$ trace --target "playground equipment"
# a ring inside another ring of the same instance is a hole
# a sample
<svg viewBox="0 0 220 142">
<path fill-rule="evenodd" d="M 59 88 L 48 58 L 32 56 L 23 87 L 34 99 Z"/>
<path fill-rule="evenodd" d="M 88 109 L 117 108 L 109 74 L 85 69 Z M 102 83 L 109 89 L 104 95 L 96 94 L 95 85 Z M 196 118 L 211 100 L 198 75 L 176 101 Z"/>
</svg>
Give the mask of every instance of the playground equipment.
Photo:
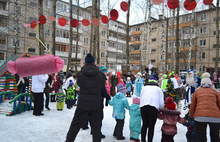
<svg viewBox="0 0 220 142">
<path fill-rule="evenodd" d="M 14 92 L 10 91 L 11 92 L 1 92 L 0 95 L 0 114 L 7 114 L 5 115 L 9 116 L 17 114 L 21 114 L 20 113 L 25 111 L 33 109 L 32 108 L 32 102 L 33 96 L 31 94 L 27 93 L 22 93 L 18 95 L 17 96 Z M 21 97 L 24 96 L 24 101 L 21 101 Z"/>
</svg>

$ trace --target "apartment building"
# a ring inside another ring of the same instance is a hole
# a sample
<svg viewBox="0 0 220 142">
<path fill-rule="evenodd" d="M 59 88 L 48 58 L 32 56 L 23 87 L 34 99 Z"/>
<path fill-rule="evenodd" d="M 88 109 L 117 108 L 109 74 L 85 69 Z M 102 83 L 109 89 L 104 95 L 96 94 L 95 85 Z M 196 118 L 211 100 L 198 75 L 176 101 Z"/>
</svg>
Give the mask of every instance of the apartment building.
<svg viewBox="0 0 220 142">
<path fill-rule="evenodd" d="M 109 32 L 106 24 L 100 23 L 99 27 L 100 35 L 100 65 L 106 65 L 107 61 L 110 72 L 117 69 L 121 71 L 121 66 L 123 63 L 123 57 L 125 58 L 123 50 L 126 44 L 125 39 L 125 24 L 117 21 L 110 20 Z M 15 28 L 11 28 L 15 26 L 15 4 L 13 0 L 4 0 L 0 2 L 0 56 L 0 60 L 2 64 L 6 59 L 11 57 L 14 53 L 15 48 Z M 32 29 L 31 27 L 24 27 L 23 24 L 32 22 L 32 20 L 38 20 L 38 4 L 35 0 L 25 1 L 18 1 L 18 18 L 19 22 L 18 45 L 18 53 L 23 53 L 35 40 L 37 36 L 37 28 Z M 78 52 L 76 49 L 76 28 L 73 28 L 73 38 L 72 57 L 71 64 L 74 64 L 75 60 L 75 55 L 77 51 L 78 55 L 77 62 L 79 67 L 83 66 L 85 57 L 89 52 L 90 44 L 90 33 L 91 25 L 87 26 L 83 26 L 82 24 L 79 24 L 79 31 Z M 56 29 L 55 48 L 56 52 L 55 54 L 64 60 L 66 66 L 68 59 L 68 52 L 70 43 L 69 38 L 71 36 L 69 32 L 70 30 L 70 24 L 63 27 L 56 23 Z M 56 19 L 63 17 L 69 22 L 69 10 L 64 10 L 69 8 L 69 3 L 59 0 L 58 0 L 56 4 Z M 44 25 L 44 32 L 45 44 L 47 48 L 51 51 L 52 43 L 52 22 L 48 21 Z M 87 19 L 91 20 L 91 7 L 84 8 L 80 7 L 79 12 L 79 22 L 83 19 Z M 44 8 L 44 16 L 53 15 L 52 10 L 53 4 L 52 0 L 45 0 L 43 4 Z M 39 51 L 39 42 L 35 42 L 27 52 L 32 56 L 38 55 Z M 73 7 L 73 14 L 72 16 L 75 20 L 77 17 L 77 9 Z M 50 54 L 46 49 L 44 54 Z M 109 40 L 107 40 L 107 34 L 109 34 Z M 116 59 L 116 53 L 118 54 Z"/>
<path fill-rule="evenodd" d="M 216 52 L 215 53 L 216 41 L 216 10 L 212 4 L 209 9 L 201 11 L 195 12 L 193 26 L 192 40 L 191 61 L 190 63 L 191 67 L 196 68 L 198 71 L 203 72 L 208 68 L 214 68 Z M 130 67 L 132 71 L 136 72 L 140 70 L 140 59 L 142 60 L 142 64 L 147 70 L 149 62 L 149 50 L 148 37 L 145 35 L 149 35 L 149 27 L 144 29 L 144 23 L 139 24 L 130 26 L 131 35 L 130 33 L 131 40 L 130 45 L 131 50 L 130 54 Z M 163 30 L 162 25 L 163 19 L 162 21 L 162 16 L 158 16 L 161 18 L 157 19 L 152 18 L 152 25 L 151 48 L 151 62 L 154 68 L 158 72 L 162 72 L 163 68 L 162 44 L 162 32 Z M 186 70 L 187 68 L 188 59 L 190 43 L 190 36 L 191 18 L 192 14 L 186 14 L 180 16 L 179 25 L 180 29 L 179 30 L 179 44 L 180 44 L 179 48 L 180 61 L 179 59 L 180 65 L 180 70 Z M 172 18 L 165 18 L 165 28 L 169 28 L 168 29 L 168 41 L 167 67 L 168 71 L 171 71 L 171 30 Z M 175 41 L 176 37 L 176 33 L 174 30 L 174 53 L 176 49 Z M 170 26 L 167 27 L 167 21 Z M 176 19 L 175 21 L 175 28 L 176 26 Z"/>
</svg>

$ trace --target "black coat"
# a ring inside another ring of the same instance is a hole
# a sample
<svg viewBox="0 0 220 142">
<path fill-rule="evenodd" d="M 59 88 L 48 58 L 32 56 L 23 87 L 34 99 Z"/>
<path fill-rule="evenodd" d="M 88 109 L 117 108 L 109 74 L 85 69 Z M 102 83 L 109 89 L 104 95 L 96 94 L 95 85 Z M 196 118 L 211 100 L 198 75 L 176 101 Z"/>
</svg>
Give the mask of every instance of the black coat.
<svg viewBox="0 0 220 142">
<path fill-rule="evenodd" d="M 50 74 L 49 77 L 46 83 L 45 84 L 44 93 L 50 93 L 50 86 L 49 86 L 52 82 L 52 76 Z"/>
<path fill-rule="evenodd" d="M 85 110 L 90 110 L 99 109 L 101 105 L 101 98 L 100 100 L 101 94 L 101 90 L 104 86 L 105 88 L 105 77 L 104 73 L 100 72 L 98 67 L 97 67 L 93 65 L 87 65 L 83 67 L 82 67 L 80 72 L 77 73 L 77 84 L 80 88 L 80 94 L 78 99 L 77 108 Z"/>
<path fill-rule="evenodd" d="M 76 73 L 74 71 L 70 70 L 67 72 L 66 79 L 67 79 L 72 76 L 73 73 Z"/>
<path fill-rule="evenodd" d="M 24 81 L 24 83 L 21 81 L 19 85 L 16 87 L 20 88 L 24 86 L 29 86 L 29 82 L 27 78 L 28 77 L 23 77 Z M 16 83 L 18 83 L 18 82 L 20 78 L 18 74 L 15 74 Z"/>
</svg>

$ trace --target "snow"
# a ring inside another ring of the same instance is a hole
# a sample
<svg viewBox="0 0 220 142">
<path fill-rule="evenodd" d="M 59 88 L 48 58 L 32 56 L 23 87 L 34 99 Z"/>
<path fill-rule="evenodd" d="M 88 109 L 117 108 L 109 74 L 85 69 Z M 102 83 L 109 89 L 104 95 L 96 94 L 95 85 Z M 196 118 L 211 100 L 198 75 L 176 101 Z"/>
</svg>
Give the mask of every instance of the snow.
<svg viewBox="0 0 220 142">
<path fill-rule="evenodd" d="M 73 117 L 76 106 L 70 110 L 65 107 L 63 111 L 56 111 L 56 103 L 49 103 L 51 110 L 44 110 L 44 116 L 39 116 L 37 117 L 32 115 L 33 111 L 28 111 L 17 115 L 11 116 L 0 115 L 0 142 L 65 142 L 66 135 Z M 113 107 L 109 106 L 104 108 L 104 117 L 102 129 L 102 133 L 107 137 L 103 139 L 102 138 L 102 142 L 114 142 L 118 141 L 113 136 L 113 132 L 116 122 L 112 117 L 112 113 Z M 92 142 L 92 137 L 90 134 L 90 129 L 84 130 L 80 129 L 75 142 Z M 187 141 L 185 136 L 187 128 L 181 124 L 177 124 L 178 134 L 174 138 L 175 141 L 180 142 L 185 142 Z M 126 115 L 124 129 L 123 133 L 126 138 L 125 140 L 119 140 L 122 142 L 130 142 L 129 127 L 129 114 L 126 110 Z M 160 142 L 162 133 L 161 132 L 161 127 L 163 123 L 161 120 L 157 120 L 155 127 L 154 142 Z M 130 106 L 132 102 L 132 98 L 128 98 Z M 209 136 L 207 139 L 209 140 Z"/>
</svg>

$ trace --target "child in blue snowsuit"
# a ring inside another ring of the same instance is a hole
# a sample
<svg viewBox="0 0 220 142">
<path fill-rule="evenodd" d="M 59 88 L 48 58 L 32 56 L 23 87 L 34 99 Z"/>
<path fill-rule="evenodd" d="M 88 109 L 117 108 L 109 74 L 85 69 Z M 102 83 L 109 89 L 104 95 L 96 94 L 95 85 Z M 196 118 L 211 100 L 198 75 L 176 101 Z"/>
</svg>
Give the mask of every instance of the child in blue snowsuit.
<svg viewBox="0 0 220 142">
<path fill-rule="evenodd" d="M 125 87 L 121 83 L 117 85 L 118 94 L 117 92 L 116 94 L 111 101 L 107 102 L 109 103 L 109 105 L 113 106 L 113 113 L 112 115 L 114 119 L 115 117 L 116 123 L 117 121 L 114 131 L 113 136 L 117 138 L 117 140 L 123 140 L 126 138 L 123 135 L 123 131 L 125 115 L 125 108 L 129 110 L 130 109 L 129 104 L 127 99 L 124 95 L 127 91 Z"/>
<path fill-rule="evenodd" d="M 131 97 L 130 92 L 131 94 L 131 88 L 133 84 L 132 83 L 130 79 L 130 77 L 127 77 L 126 85 L 127 93 L 127 97 Z"/>
<path fill-rule="evenodd" d="M 129 113 L 130 115 L 129 127 L 130 131 L 130 140 L 132 140 L 136 142 L 137 142 L 141 141 L 139 140 L 139 136 L 141 133 L 141 121 L 142 119 L 139 104 L 140 106 L 140 99 L 136 96 L 134 94 L 133 99 L 133 103 L 130 107 Z"/>
</svg>

